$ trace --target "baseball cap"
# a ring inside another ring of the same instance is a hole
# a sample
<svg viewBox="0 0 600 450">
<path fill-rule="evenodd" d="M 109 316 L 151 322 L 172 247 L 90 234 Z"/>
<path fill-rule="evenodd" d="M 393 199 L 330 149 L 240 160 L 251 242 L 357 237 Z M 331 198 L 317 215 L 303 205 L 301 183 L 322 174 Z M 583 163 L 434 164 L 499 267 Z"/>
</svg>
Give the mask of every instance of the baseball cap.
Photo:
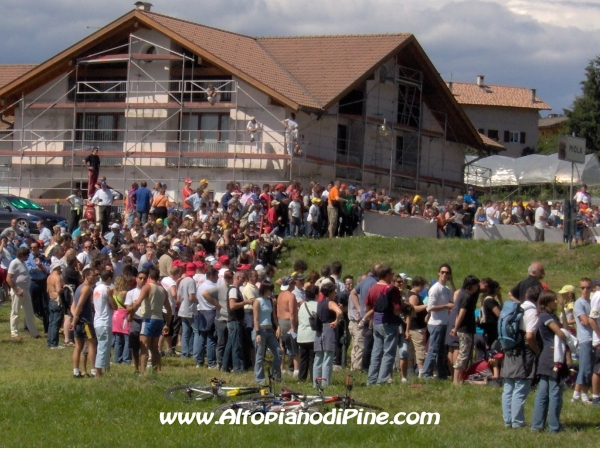
<svg viewBox="0 0 600 450">
<path fill-rule="evenodd" d="M 412 281 L 412 277 L 411 279 L 407 274 L 403 273 L 399 273 L 399 278 L 400 276 L 403 280 L 408 281 Z"/>
<path fill-rule="evenodd" d="M 191 276 L 195 275 L 196 271 L 196 266 L 195 264 L 190 262 L 191 263 L 187 263 L 185 267 L 186 271 L 186 276 Z"/>
<path fill-rule="evenodd" d="M 557 292 L 560 294 L 571 293 L 575 293 L 575 287 L 572 285 L 565 285 Z M 595 279 L 594 281 L 598 281 L 600 285 L 600 279 Z M 593 282 L 591 283 L 594 284 Z"/>
<path fill-rule="evenodd" d="M 596 278 L 592 279 L 592 285 L 593 287 L 600 286 L 600 278 Z"/>
<path fill-rule="evenodd" d="M 295 281 L 294 277 L 290 276 L 286 276 L 282 278 L 281 283 L 281 290 L 283 291 L 288 290 L 292 282 L 293 283 Z"/>
<path fill-rule="evenodd" d="M 473 186 L 469 186 L 468 189 L 469 190 L 474 190 L 474 187 Z"/>
<path fill-rule="evenodd" d="M 119 224 L 115 223 L 114 223 L 109 227 L 112 229 L 120 229 L 120 228 Z"/>
<path fill-rule="evenodd" d="M 281 183 L 280 183 L 276 185 L 275 190 L 284 189 L 285 189 L 285 186 Z"/>
<path fill-rule="evenodd" d="M 154 264 L 151 262 L 146 262 L 142 265 L 142 269 L 148 270 L 154 267 Z"/>
<path fill-rule="evenodd" d="M 245 271 L 252 270 L 252 266 L 249 264 L 241 264 L 236 267 L 236 270 Z"/>
<path fill-rule="evenodd" d="M 63 267 L 63 263 L 59 260 L 55 260 L 50 266 L 50 272 L 51 272 L 57 269 L 62 269 Z"/>
<path fill-rule="evenodd" d="M 181 251 L 180 248 L 177 246 L 175 245 L 171 247 L 171 250 L 177 253 L 178 255 Z"/>
<path fill-rule="evenodd" d="M 163 220 L 159 218 L 155 220 L 156 224 L 161 224 L 161 225 L 163 224 Z"/>
<path fill-rule="evenodd" d="M 222 269 L 222 264 L 218 262 L 213 265 L 213 268 L 218 270 Z"/>
<path fill-rule="evenodd" d="M 208 180 L 206 179 L 201 179 L 200 182 L 200 184 L 208 184 Z"/>
<path fill-rule="evenodd" d="M 230 257 L 227 255 L 221 255 L 218 259 L 218 261 L 222 264 L 228 265 L 230 262 Z"/>
<path fill-rule="evenodd" d="M 183 181 L 188 184 L 191 183 L 192 183 L 192 179 L 188 177 L 189 178 L 187 178 Z"/>
</svg>

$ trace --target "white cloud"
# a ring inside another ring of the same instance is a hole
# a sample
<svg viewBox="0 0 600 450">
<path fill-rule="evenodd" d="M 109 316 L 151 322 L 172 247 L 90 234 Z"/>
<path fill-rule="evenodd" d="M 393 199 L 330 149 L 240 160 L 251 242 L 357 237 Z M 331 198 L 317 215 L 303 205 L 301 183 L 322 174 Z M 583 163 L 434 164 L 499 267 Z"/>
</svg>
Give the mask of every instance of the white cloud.
<svg viewBox="0 0 600 450">
<path fill-rule="evenodd" d="M 597 54 L 600 47 L 600 2 L 588 0 L 427 0 L 347 0 L 340 2 L 321 0 L 290 1 L 286 0 L 153 0 L 155 11 L 192 21 L 254 36 L 275 35 L 404 32 L 413 32 L 444 78 L 462 81 L 474 81 L 477 74 L 485 74 L 487 82 L 537 88 L 539 95 L 558 111 L 569 106 L 577 93 L 587 62 Z M 7 19 L 0 28 L 0 63 L 44 61 L 94 31 L 96 26 L 103 26 L 133 8 L 134 0 L 105 0 L 101 2 L 88 0 L 1 0 L 0 14 Z"/>
</svg>

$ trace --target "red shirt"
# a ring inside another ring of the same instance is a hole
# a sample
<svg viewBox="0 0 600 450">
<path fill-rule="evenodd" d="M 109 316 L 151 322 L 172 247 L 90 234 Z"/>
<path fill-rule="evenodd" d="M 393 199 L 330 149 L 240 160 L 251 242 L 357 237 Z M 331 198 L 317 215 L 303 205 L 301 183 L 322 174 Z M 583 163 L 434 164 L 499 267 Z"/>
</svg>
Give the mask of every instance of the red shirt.
<svg viewBox="0 0 600 450">
<path fill-rule="evenodd" d="M 387 284 L 381 284 L 377 283 L 370 288 L 365 299 L 365 306 L 368 311 L 374 308 L 375 304 L 382 293 L 389 288 L 388 294 L 388 298 L 392 303 L 394 313 L 400 312 L 402 301 L 401 294 L 397 287 Z M 375 312 L 373 318 L 373 322 L 375 325 L 383 323 L 393 323 L 397 321 L 397 316 L 393 314 L 394 317 L 390 317 L 390 314 L 381 312 Z"/>
<path fill-rule="evenodd" d="M 184 208 L 191 209 L 192 207 L 192 205 L 186 201 L 187 197 L 191 196 L 194 192 L 191 188 L 192 187 L 184 186 L 182 192 L 184 201 L 183 204 Z"/>
</svg>

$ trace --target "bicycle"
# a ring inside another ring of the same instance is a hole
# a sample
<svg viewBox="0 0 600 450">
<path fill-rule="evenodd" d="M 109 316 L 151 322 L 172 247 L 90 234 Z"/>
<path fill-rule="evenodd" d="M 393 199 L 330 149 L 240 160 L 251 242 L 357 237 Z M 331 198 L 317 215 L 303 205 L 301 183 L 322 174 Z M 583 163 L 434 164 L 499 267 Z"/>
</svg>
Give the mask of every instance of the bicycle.
<svg viewBox="0 0 600 450">
<path fill-rule="evenodd" d="M 202 401 L 213 398 L 226 398 L 238 396 L 255 394 L 259 393 L 262 396 L 267 396 L 272 393 L 272 378 L 269 372 L 269 384 L 265 386 L 251 387 L 235 387 L 225 386 L 226 382 L 216 378 L 212 378 L 210 382 L 210 386 L 182 385 L 173 387 L 167 390 L 166 397 L 171 400 L 177 400 L 185 402 L 198 401 Z"/>
<path fill-rule="evenodd" d="M 345 394 L 341 396 L 336 395 L 332 396 L 325 396 L 322 382 L 327 380 L 324 378 L 318 378 L 314 380 L 319 394 L 310 396 L 286 390 L 279 394 L 271 394 L 268 396 L 250 398 L 221 405 L 212 411 L 216 414 L 221 413 L 228 409 L 239 410 L 237 409 L 248 410 L 253 414 L 258 413 L 287 411 L 290 412 L 297 412 L 301 411 L 310 412 L 319 412 L 332 404 L 334 407 L 344 409 L 354 409 L 359 408 L 370 409 L 376 411 L 383 411 L 380 407 L 357 401 L 349 395 L 353 388 L 353 376 L 347 376 Z"/>
</svg>

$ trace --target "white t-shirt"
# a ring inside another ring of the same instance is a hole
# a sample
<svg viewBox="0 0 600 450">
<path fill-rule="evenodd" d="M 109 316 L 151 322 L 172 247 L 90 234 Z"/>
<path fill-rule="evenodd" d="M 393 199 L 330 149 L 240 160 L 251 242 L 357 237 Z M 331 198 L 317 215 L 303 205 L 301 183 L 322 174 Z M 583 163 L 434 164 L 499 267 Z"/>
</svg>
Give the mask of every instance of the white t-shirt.
<svg viewBox="0 0 600 450">
<path fill-rule="evenodd" d="M 430 314 L 430 318 L 427 324 L 432 326 L 439 325 L 447 325 L 448 323 L 449 310 L 445 309 L 437 311 L 430 311 L 431 308 L 435 306 L 444 306 L 451 302 L 453 296 L 451 290 L 447 287 L 438 282 L 436 282 L 429 290 L 428 295 L 429 299 L 426 307 Z"/>
<path fill-rule="evenodd" d="M 580 202 L 587 203 L 589 206 L 591 203 L 591 197 L 589 193 L 585 192 L 578 191 L 574 197 L 576 201 L 576 202 Z"/>
<path fill-rule="evenodd" d="M 189 302 L 190 294 L 196 294 L 196 284 L 192 277 L 185 277 L 180 281 L 177 293 L 180 301 L 179 314 L 178 312 L 179 317 L 187 318 L 191 318 L 197 314 L 197 303 Z"/>
<path fill-rule="evenodd" d="M 546 211 L 543 207 L 538 207 L 535 211 L 535 220 L 534 224 L 535 228 L 540 229 L 545 229 L 546 227 L 548 217 L 548 213 Z"/>
<path fill-rule="evenodd" d="M 176 281 L 174 280 L 170 277 L 164 277 L 160 282 L 162 287 L 164 288 L 167 293 L 172 312 L 174 315 L 175 311 L 175 308 L 177 299 L 171 295 L 171 287 L 176 285 Z"/>
<path fill-rule="evenodd" d="M 113 310 L 109 302 L 107 291 L 110 287 L 105 284 L 101 284 L 93 289 L 93 301 L 95 313 L 94 316 L 94 327 L 111 327 L 112 323 L 112 316 Z"/>
<path fill-rule="evenodd" d="M 500 220 L 498 216 L 498 212 L 493 206 L 486 208 L 487 225 L 489 229 L 495 225 L 500 224 Z"/>
<path fill-rule="evenodd" d="M 100 189 L 95 192 L 93 198 L 92 196 L 91 203 L 93 203 L 102 206 L 108 206 L 112 205 L 113 199 L 113 198 L 110 191 L 105 191 L 102 189 Z"/>
<path fill-rule="evenodd" d="M 202 294 L 207 291 L 213 288 L 216 288 L 216 284 L 211 281 L 207 279 L 202 283 L 198 287 L 197 292 L 196 290 L 196 295 L 198 299 L 198 310 L 203 311 L 212 311 L 216 309 L 215 306 L 207 302 L 204 298 Z"/>
<path fill-rule="evenodd" d="M 298 312 L 298 328 L 297 343 L 307 343 L 314 342 L 316 334 L 316 331 L 310 327 L 309 316 L 309 310 L 311 315 L 316 315 L 318 303 L 317 301 L 307 301 L 300 306 Z"/>
<path fill-rule="evenodd" d="M 0 265 L 3 269 L 7 270 L 9 266 L 12 261 L 12 258 L 9 250 L 5 248 L 4 248 L 2 252 L 0 252 Z"/>
<path fill-rule="evenodd" d="M 600 325 L 600 291 L 596 291 L 591 298 L 590 307 L 590 313 L 589 318 L 595 320 L 599 327 Z M 595 346 L 600 345 L 600 336 L 593 330 L 593 345 Z"/>
<path fill-rule="evenodd" d="M 519 324 L 521 330 L 526 332 L 537 333 L 539 326 L 538 318 L 538 314 L 536 306 L 530 300 L 525 300 L 521 305 L 524 311 L 523 317 Z"/>
<path fill-rule="evenodd" d="M 77 258 L 81 263 L 84 267 L 89 265 L 91 262 L 91 258 L 89 254 L 84 251 L 77 255 Z"/>
<path fill-rule="evenodd" d="M 137 288 L 134 288 L 134 289 L 127 292 L 126 297 L 124 304 L 126 306 L 134 305 L 132 304 L 138 299 L 141 292 L 141 289 Z M 142 320 L 142 316 L 138 313 L 139 310 L 134 313 L 134 318 Z"/>
<path fill-rule="evenodd" d="M 301 216 L 301 205 L 298 201 L 294 200 L 295 201 L 290 202 L 289 207 L 292 217 L 296 218 L 300 218 Z"/>
<path fill-rule="evenodd" d="M 13 275 L 13 280 L 16 287 L 20 288 L 24 291 L 29 291 L 31 280 L 30 274 L 25 264 L 16 257 L 9 265 L 8 269 L 8 273 Z"/>
</svg>

